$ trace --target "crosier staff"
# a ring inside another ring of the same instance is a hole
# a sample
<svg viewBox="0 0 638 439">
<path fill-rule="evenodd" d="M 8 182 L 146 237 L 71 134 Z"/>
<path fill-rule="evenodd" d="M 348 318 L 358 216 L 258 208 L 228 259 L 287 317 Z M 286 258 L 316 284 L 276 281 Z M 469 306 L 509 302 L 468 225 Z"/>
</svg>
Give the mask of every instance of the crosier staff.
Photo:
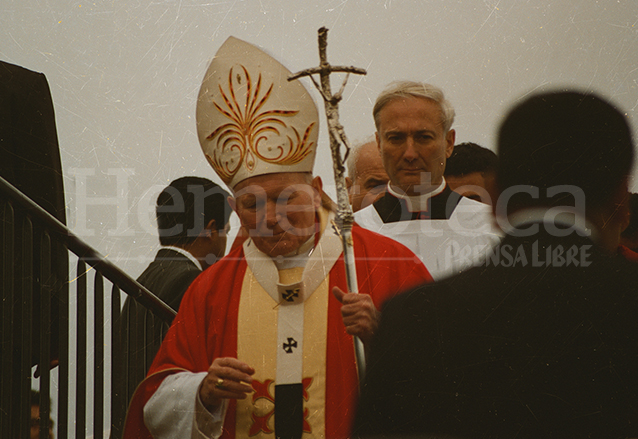
<svg viewBox="0 0 638 439">
<path fill-rule="evenodd" d="M 323 97 L 329 132 L 337 197 L 337 205 L 336 224 L 342 241 L 348 291 L 352 293 L 358 293 L 358 288 L 351 230 L 354 219 L 352 209 L 350 205 L 345 180 L 345 169 L 343 164 L 350 151 L 350 146 L 345 134 L 343 127 L 339 122 L 338 105 L 349 77 L 351 73 L 364 75 L 368 72 L 364 69 L 344 66 L 333 66 L 328 63 L 327 56 L 327 37 L 328 29 L 323 27 L 318 30 L 318 38 L 320 63 L 319 67 L 306 69 L 292 75 L 287 80 L 291 81 L 306 76 L 310 78 Z M 359 338 L 354 337 L 355 351 L 360 383 L 362 382 L 365 372 L 365 356 L 363 344 Z M 346 76 L 338 93 L 332 95 L 329 75 L 333 72 L 345 72 Z M 319 74 L 321 86 L 314 80 L 313 74 Z M 342 159 L 340 149 L 342 143 L 345 148 L 345 153 Z"/>
</svg>

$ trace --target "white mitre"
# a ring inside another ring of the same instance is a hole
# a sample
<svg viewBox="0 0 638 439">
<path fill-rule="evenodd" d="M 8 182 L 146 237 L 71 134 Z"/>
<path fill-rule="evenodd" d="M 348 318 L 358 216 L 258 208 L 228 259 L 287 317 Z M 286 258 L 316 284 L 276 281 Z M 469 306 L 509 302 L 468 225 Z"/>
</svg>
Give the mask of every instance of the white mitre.
<svg viewBox="0 0 638 439">
<path fill-rule="evenodd" d="M 265 174 L 285 172 L 312 172 L 317 144 L 319 122 L 317 108 L 311 96 L 299 80 L 286 81 L 292 73 L 273 58 L 251 44 L 230 36 L 219 49 L 208 68 L 199 93 L 196 115 L 199 141 L 207 160 L 223 181 L 231 188 L 245 179 Z"/>
</svg>

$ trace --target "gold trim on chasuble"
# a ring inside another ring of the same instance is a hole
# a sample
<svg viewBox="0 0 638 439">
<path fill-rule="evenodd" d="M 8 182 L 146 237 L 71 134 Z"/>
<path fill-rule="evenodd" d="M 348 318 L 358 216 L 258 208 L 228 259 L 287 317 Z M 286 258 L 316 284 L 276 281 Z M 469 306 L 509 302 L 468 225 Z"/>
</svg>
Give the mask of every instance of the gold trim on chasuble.
<svg viewBox="0 0 638 439">
<path fill-rule="evenodd" d="M 278 272 L 271 258 L 257 250 L 249 240 L 243 245 L 248 266 L 243 282 L 238 314 L 238 358 L 254 367 L 256 371 L 253 377 L 254 393 L 243 400 L 237 401 L 236 422 L 236 437 L 274 437 L 274 404 L 275 386 L 277 379 L 290 383 L 295 376 L 295 372 L 282 371 L 282 364 L 278 370 L 277 358 L 287 355 L 285 350 L 292 350 L 292 341 L 288 341 L 285 333 L 279 334 L 280 311 L 281 307 L 292 307 L 302 311 L 300 318 L 302 322 L 301 343 L 294 339 L 300 352 L 302 361 L 300 377 L 304 390 L 304 431 L 315 437 L 325 437 L 325 393 L 328 307 L 329 289 L 329 273 L 342 251 L 340 240 L 332 226 L 326 229 L 325 225 L 332 221 L 332 213 L 328 219 L 327 212 L 321 209 L 320 215 L 323 234 L 305 266 Z M 298 294 L 300 300 L 296 303 L 286 303 L 287 290 Z M 282 338 L 289 343 L 281 343 Z"/>
</svg>

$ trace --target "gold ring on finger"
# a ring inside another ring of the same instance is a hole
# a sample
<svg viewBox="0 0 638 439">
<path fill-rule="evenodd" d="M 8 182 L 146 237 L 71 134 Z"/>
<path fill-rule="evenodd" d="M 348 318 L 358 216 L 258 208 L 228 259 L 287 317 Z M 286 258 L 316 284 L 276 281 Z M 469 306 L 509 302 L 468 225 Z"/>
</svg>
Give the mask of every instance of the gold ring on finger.
<svg viewBox="0 0 638 439">
<path fill-rule="evenodd" d="M 224 380 L 220 378 L 219 377 L 215 384 L 215 387 L 218 388 L 222 389 L 224 386 Z"/>
</svg>

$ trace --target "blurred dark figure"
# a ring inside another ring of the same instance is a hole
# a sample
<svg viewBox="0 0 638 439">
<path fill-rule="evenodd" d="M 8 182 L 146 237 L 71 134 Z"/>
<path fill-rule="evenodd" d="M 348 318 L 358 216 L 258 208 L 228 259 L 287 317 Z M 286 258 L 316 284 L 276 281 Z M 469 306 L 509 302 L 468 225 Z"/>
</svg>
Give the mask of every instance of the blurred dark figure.
<svg viewBox="0 0 638 439">
<path fill-rule="evenodd" d="M 629 178 L 635 149 L 626 117 L 609 103 L 590 93 L 558 92 L 538 95 L 522 101 L 506 117 L 499 130 L 497 183 L 501 195 L 495 213 L 506 236 L 482 265 L 441 282 L 422 287 L 391 299 L 382 310 L 381 322 L 368 359 L 369 367 L 361 394 L 353 436 L 388 437 L 410 435 L 501 438 L 638 437 L 638 375 L 635 370 L 638 357 L 638 278 L 635 265 L 616 254 L 625 214 Z"/>
<path fill-rule="evenodd" d="M 447 159 L 444 174 L 445 179 L 450 189 L 466 197 L 491 205 L 496 203 L 496 173 L 498 158 L 494 152 L 475 143 L 465 142 L 455 146 L 451 156 Z"/>
<path fill-rule="evenodd" d="M 2 388 L 10 400 L 5 400 L 6 408 L 14 413 L 2 413 L 3 418 L 17 423 L 17 413 L 20 402 L 27 403 L 31 366 L 38 365 L 38 373 L 46 366 L 55 366 L 59 360 L 59 318 L 60 300 L 66 303 L 68 292 L 68 256 L 66 248 L 51 235 L 51 253 L 48 259 L 51 265 L 51 275 L 41 279 L 42 237 L 44 229 L 37 221 L 33 221 L 32 234 L 24 222 L 27 213 L 12 202 L 15 228 L 7 233 L 0 233 L 0 266 L 7 270 L 0 280 L 2 295 L 0 305 L 3 346 L 0 350 L 1 365 L 11 364 L 11 370 L 5 370 Z M 62 171 L 53 104 L 48 84 L 44 74 L 0 61 L 0 175 L 25 195 L 63 223 L 66 222 Z M 41 297 L 45 295 L 51 297 L 50 324 L 45 330 L 50 330 L 50 340 L 45 341 L 44 348 L 49 350 L 48 358 L 40 358 Z M 31 326 L 27 321 L 25 327 L 24 307 L 29 305 L 29 291 L 32 291 Z M 11 211 L 8 200 L 3 196 L 0 200 L 0 216 Z M 31 327 L 30 347 L 23 342 L 23 333 L 27 327 Z M 24 264 L 24 258 L 30 254 L 33 264 Z M 13 252 L 7 252 L 7 245 L 13 241 Z M 33 241 L 25 245 L 29 236 Z M 3 220 L 3 228 L 9 224 Z M 6 318 L 9 313 L 14 318 Z"/>
</svg>

